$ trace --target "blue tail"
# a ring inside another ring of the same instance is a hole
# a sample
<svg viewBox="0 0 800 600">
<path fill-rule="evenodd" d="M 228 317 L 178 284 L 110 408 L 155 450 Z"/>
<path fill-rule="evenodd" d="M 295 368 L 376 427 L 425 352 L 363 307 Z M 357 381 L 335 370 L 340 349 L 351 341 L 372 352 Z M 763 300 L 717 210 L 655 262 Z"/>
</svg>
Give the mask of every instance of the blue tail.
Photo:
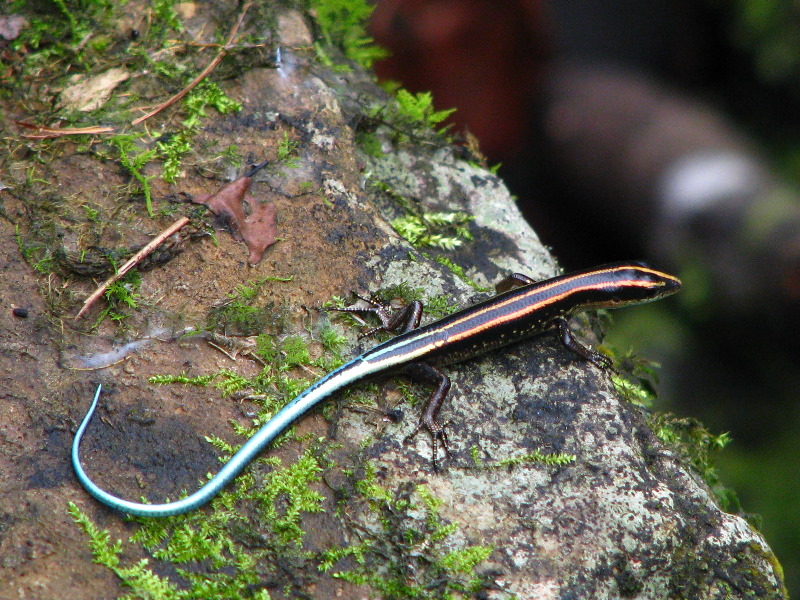
<svg viewBox="0 0 800 600">
<path fill-rule="evenodd" d="M 360 359 L 356 358 L 322 378 L 300 394 L 258 430 L 222 468 L 219 472 L 197 491 L 181 500 L 160 504 L 146 504 L 128 501 L 106 492 L 91 480 L 82 467 L 79 455 L 80 442 L 95 411 L 101 394 L 102 385 L 98 385 L 92 404 L 77 431 L 72 446 L 72 463 L 78 480 L 91 495 L 104 504 L 119 511 L 139 516 L 162 517 L 188 512 L 201 506 L 211 500 L 229 483 L 273 440 L 292 423 L 318 403 L 336 391 L 377 370 Z"/>
</svg>

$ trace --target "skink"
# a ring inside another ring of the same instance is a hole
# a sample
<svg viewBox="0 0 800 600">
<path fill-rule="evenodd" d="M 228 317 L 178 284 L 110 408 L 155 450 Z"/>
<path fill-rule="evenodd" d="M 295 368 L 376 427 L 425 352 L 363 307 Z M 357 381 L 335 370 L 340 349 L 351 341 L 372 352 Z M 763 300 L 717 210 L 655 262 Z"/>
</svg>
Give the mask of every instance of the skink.
<svg viewBox="0 0 800 600">
<path fill-rule="evenodd" d="M 427 430 L 433 438 L 434 467 L 439 443 L 447 450 L 447 440 L 444 428 L 435 419 L 450 388 L 450 380 L 437 368 L 442 365 L 467 359 L 555 328 L 566 347 L 602 369 L 611 366 L 608 358 L 586 347 L 573 337 L 566 320 L 575 313 L 598 308 L 614 308 L 656 300 L 677 292 L 681 284 L 677 278 L 638 263 L 618 263 L 537 282 L 524 275 L 514 273 L 497 285 L 498 295 L 422 327 L 418 327 L 423 306 L 417 302 L 409 304 L 404 311 L 392 316 L 380 305 L 375 304 L 365 309 L 343 309 L 377 313 L 383 323 L 380 329 L 400 330 L 400 334 L 356 357 L 313 384 L 282 409 L 244 444 L 213 478 L 191 495 L 177 501 L 160 504 L 144 504 L 121 499 L 103 490 L 90 479 L 82 467 L 79 454 L 80 442 L 97 406 L 101 391 L 99 385 L 89 410 L 78 428 L 72 447 L 72 461 L 77 477 L 86 490 L 99 501 L 116 510 L 139 516 L 162 517 L 186 512 L 197 508 L 209 501 L 234 479 L 251 460 L 280 433 L 325 398 L 354 382 L 373 375 L 403 373 L 437 387 L 425 406 L 416 432 L 421 429 Z"/>
</svg>

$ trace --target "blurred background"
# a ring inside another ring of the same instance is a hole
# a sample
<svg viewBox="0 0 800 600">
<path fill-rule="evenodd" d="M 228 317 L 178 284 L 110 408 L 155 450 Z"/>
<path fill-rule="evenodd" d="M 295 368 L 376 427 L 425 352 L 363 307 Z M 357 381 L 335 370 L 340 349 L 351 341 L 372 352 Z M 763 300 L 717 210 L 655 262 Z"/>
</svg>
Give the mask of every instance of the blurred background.
<svg viewBox="0 0 800 600">
<path fill-rule="evenodd" d="M 615 315 L 609 344 L 624 352 L 630 348 L 662 363 L 657 410 L 700 419 L 712 433 L 730 432 L 734 441 L 717 458 L 722 483 L 736 490 L 739 499 L 727 496 L 728 511 L 741 513 L 764 533 L 784 567 L 790 593 L 800 594 L 800 465 L 800 191 L 800 5 L 794 0 L 505 0 L 378 0 L 372 18 L 372 36 L 392 55 L 377 65 L 379 77 L 398 81 L 411 91 L 432 91 L 437 109 L 458 108 L 450 120 L 465 141 L 475 135 L 489 164 L 502 163 L 499 173 L 508 182 L 528 220 L 567 270 L 621 259 L 642 258 L 683 278 L 684 289 L 671 304 L 659 303 Z"/>
</svg>

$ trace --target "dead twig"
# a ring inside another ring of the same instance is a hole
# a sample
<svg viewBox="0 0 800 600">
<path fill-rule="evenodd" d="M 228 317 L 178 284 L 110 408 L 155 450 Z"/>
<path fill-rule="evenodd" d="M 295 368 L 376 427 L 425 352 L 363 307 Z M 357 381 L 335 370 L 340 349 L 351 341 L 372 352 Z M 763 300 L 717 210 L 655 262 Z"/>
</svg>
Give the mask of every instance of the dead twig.
<svg viewBox="0 0 800 600">
<path fill-rule="evenodd" d="M 93 126 L 73 128 L 62 128 L 42 126 L 24 121 L 17 121 L 16 124 L 21 127 L 32 130 L 36 133 L 22 135 L 22 137 L 29 139 L 44 139 L 60 137 L 70 135 L 114 133 L 115 131 L 113 127 L 103 126 Z"/>
<path fill-rule="evenodd" d="M 198 76 L 181 91 L 149 112 L 137 118 L 130 123 L 133 125 L 137 125 L 155 115 L 179 101 L 185 96 L 214 70 L 218 64 L 222 61 L 234 39 L 252 2 L 247 2 L 243 7 L 238 19 L 231 31 L 226 41 L 209 64 L 201 72 Z"/>
<path fill-rule="evenodd" d="M 265 362 L 256 352 L 257 347 L 256 336 L 226 336 L 209 331 L 204 333 L 207 343 L 235 361 L 238 355 L 246 356 L 258 362 L 263 366 L 267 366 Z"/>
<path fill-rule="evenodd" d="M 164 241 L 189 223 L 189 218 L 184 216 L 176 221 L 152 240 L 125 263 L 115 274 L 110 277 L 102 284 L 87 298 L 82 307 L 75 317 L 75 320 L 79 319 L 99 297 L 103 295 L 108 288 L 138 264 L 148 255 L 154 251 Z"/>
</svg>

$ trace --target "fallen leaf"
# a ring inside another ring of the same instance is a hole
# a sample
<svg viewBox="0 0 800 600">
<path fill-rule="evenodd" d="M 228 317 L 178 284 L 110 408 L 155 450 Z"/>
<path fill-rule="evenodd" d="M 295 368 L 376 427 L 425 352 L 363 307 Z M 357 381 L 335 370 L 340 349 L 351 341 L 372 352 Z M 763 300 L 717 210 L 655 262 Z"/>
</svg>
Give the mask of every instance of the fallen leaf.
<svg viewBox="0 0 800 600">
<path fill-rule="evenodd" d="M 252 183 L 252 176 L 255 170 L 250 173 L 224 185 L 214 194 L 202 196 L 192 199 L 194 203 L 205 205 L 222 220 L 224 225 L 232 229 L 234 234 L 240 236 L 250 252 L 248 260 L 249 264 L 254 265 L 260 261 L 267 248 L 277 241 L 276 209 L 273 203 L 262 203 L 247 195 Z M 246 217 L 244 206 L 245 201 L 250 206 L 250 215 Z"/>
<path fill-rule="evenodd" d="M 66 88 L 61 93 L 61 103 L 63 107 L 81 112 L 87 112 L 97 109 L 106 102 L 117 85 L 131 76 L 124 68 L 112 68 L 100 74 L 88 78 L 79 75 L 74 79 L 74 83 Z"/>
<path fill-rule="evenodd" d="M 194 2 L 179 2 L 173 6 L 175 10 L 184 21 L 190 19 L 196 15 L 197 11 L 197 4 Z"/>
<path fill-rule="evenodd" d="M 226 224 L 239 231 L 246 218 L 244 211 L 243 203 L 252 183 L 252 177 L 244 176 L 222 186 L 218 191 L 213 194 L 201 196 L 193 199 L 193 202 L 207 206 L 212 212 L 223 220 Z"/>
<path fill-rule="evenodd" d="M 19 35 L 22 29 L 27 23 L 26 19 L 19 15 L 2 15 L 0 18 L 0 39 L 7 41 L 15 40 Z"/>
<path fill-rule="evenodd" d="M 248 262 L 252 265 L 258 264 L 263 256 L 266 249 L 277 241 L 276 209 L 273 203 L 262 203 L 249 199 L 248 200 L 251 207 L 257 206 L 246 220 L 241 230 L 245 243 L 250 251 Z"/>
</svg>

